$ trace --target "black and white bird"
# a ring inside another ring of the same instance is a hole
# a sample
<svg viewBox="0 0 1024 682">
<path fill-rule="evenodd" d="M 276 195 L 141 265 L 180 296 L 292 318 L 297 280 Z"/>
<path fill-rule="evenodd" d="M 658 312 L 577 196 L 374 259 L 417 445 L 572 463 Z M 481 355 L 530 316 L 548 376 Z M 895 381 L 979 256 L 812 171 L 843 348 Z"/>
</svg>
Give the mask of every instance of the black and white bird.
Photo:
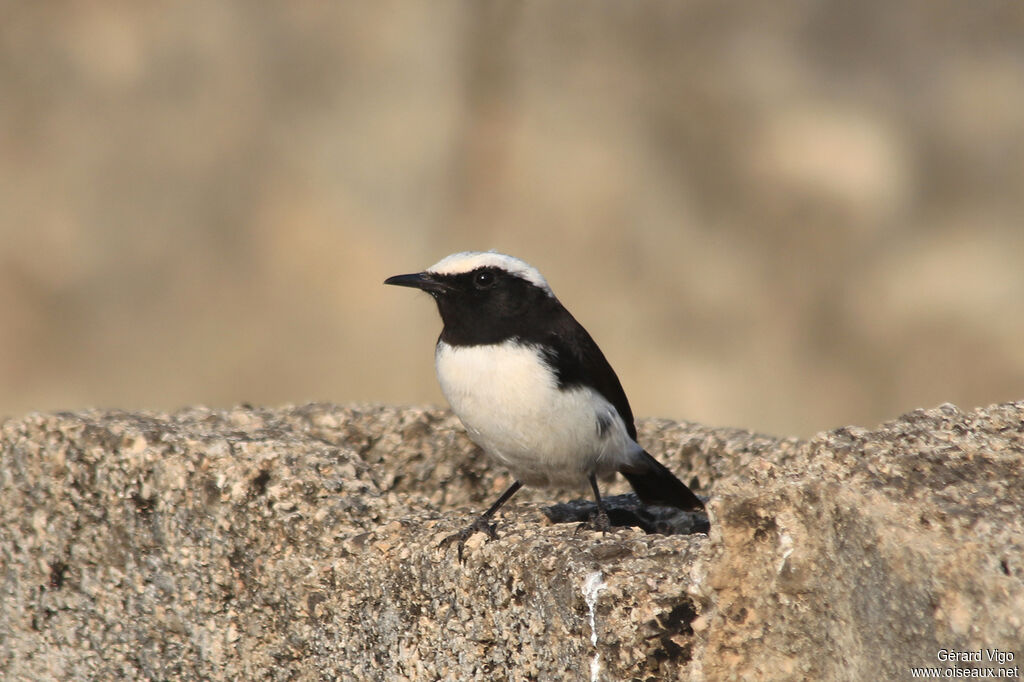
<svg viewBox="0 0 1024 682">
<path fill-rule="evenodd" d="M 695 511 L 703 509 L 703 502 L 683 483 L 639 445 L 632 412 L 620 380 L 591 336 L 558 300 L 542 274 L 518 258 L 491 251 L 454 253 L 422 272 L 391 277 L 384 284 L 418 288 L 430 294 L 436 302 L 444 325 L 435 349 L 435 367 L 441 390 L 471 437 L 493 460 L 507 468 L 517 479 L 475 523 L 445 541 L 459 540 L 459 551 L 470 534 L 480 531 L 496 536 L 491 518 L 523 485 L 573 487 L 591 485 L 598 508 L 593 525 L 607 531 L 609 522 L 596 479 L 622 473 L 644 503 Z"/>
</svg>

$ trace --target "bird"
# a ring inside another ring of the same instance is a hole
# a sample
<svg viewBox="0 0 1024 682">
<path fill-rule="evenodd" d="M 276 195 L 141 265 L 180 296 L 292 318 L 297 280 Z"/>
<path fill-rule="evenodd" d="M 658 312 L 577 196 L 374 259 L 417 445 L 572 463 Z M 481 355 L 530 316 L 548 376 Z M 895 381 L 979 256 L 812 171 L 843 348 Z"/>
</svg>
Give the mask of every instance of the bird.
<svg viewBox="0 0 1024 682">
<path fill-rule="evenodd" d="M 470 437 L 489 457 L 510 472 L 515 480 L 495 502 L 467 528 L 442 540 L 442 546 L 457 541 L 460 560 L 466 539 L 478 531 L 496 539 L 494 515 L 523 485 L 545 487 L 591 487 L 597 510 L 591 520 L 592 527 L 606 532 L 611 524 L 597 482 L 622 473 L 644 504 L 673 507 L 688 511 L 704 510 L 704 501 L 639 444 L 632 410 L 619 378 L 590 334 L 559 301 L 541 272 L 521 259 L 491 250 L 453 253 L 421 272 L 388 277 L 383 284 L 421 289 L 435 300 L 443 325 L 435 347 L 435 371 L 443 394 Z"/>
</svg>

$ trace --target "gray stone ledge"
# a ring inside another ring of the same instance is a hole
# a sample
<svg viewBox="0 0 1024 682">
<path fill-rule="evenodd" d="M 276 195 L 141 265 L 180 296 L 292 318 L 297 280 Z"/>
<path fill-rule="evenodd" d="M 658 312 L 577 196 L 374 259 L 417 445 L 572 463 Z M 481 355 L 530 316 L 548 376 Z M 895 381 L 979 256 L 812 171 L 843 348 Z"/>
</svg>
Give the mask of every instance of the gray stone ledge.
<svg viewBox="0 0 1024 682">
<path fill-rule="evenodd" d="M 601 679 L 908 679 L 911 666 L 943 667 L 938 650 L 1002 649 L 1024 659 L 1024 402 L 963 413 L 950 405 L 911 413 L 875 429 L 843 428 L 803 441 L 659 420 L 641 422 L 641 443 L 710 498 L 711 535 L 656 536 L 625 528 L 605 536 L 546 521 L 540 506 L 585 495 L 585 491 L 528 490 L 501 514 L 498 541 L 470 540 L 464 566 L 437 543 L 480 511 L 509 481 L 505 474 L 489 467 L 448 412 L 432 409 L 325 405 L 220 411 L 196 408 L 170 414 L 101 411 L 29 415 L 0 425 L 0 678 L 20 679 L 590 679 L 594 670 Z"/>
</svg>

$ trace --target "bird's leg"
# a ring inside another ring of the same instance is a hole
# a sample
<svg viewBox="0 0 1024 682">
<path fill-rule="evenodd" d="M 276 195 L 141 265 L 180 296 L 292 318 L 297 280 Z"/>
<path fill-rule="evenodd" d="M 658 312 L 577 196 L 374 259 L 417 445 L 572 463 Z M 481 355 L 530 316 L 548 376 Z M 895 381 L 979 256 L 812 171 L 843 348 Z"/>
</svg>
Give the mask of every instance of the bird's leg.
<svg viewBox="0 0 1024 682">
<path fill-rule="evenodd" d="M 491 540 L 496 538 L 496 524 L 490 523 L 493 516 L 523 485 L 520 481 L 516 480 L 509 487 L 495 502 L 489 509 L 482 514 L 471 524 L 462 530 L 443 539 L 438 547 L 445 547 L 456 541 L 458 542 L 458 556 L 461 564 L 463 561 L 463 548 L 467 539 L 477 532 L 484 532 Z"/>
<path fill-rule="evenodd" d="M 591 473 L 589 477 L 589 481 L 593 490 L 597 507 L 597 512 L 587 521 L 583 522 L 577 527 L 577 531 L 581 528 L 588 526 L 592 529 L 606 534 L 611 528 L 610 520 L 601 497 L 595 473 Z"/>
</svg>

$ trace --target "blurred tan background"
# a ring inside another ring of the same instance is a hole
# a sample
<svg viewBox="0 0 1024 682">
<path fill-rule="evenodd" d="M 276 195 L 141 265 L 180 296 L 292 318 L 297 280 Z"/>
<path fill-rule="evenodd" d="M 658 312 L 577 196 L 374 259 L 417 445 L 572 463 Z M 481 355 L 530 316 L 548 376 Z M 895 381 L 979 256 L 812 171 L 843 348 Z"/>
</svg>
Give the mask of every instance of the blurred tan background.
<svg viewBox="0 0 1024 682">
<path fill-rule="evenodd" d="M 665 416 L 800 436 L 848 423 L 871 425 L 909 409 L 951 401 L 967 407 L 1024 396 L 1024 3 L 982 1 L 721 3 L 716 0 L 608 2 L 235 2 L 3 2 L 0 25 L 0 414 L 94 406 L 131 408 L 327 401 L 443 402 L 433 376 L 432 346 L 440 325 L 429 297 L 380 285 L 388 275 L 419 270 L 455 250 L 497 248 L 531 261 L 603 346 L 640 416 Z"/>
</svg>

